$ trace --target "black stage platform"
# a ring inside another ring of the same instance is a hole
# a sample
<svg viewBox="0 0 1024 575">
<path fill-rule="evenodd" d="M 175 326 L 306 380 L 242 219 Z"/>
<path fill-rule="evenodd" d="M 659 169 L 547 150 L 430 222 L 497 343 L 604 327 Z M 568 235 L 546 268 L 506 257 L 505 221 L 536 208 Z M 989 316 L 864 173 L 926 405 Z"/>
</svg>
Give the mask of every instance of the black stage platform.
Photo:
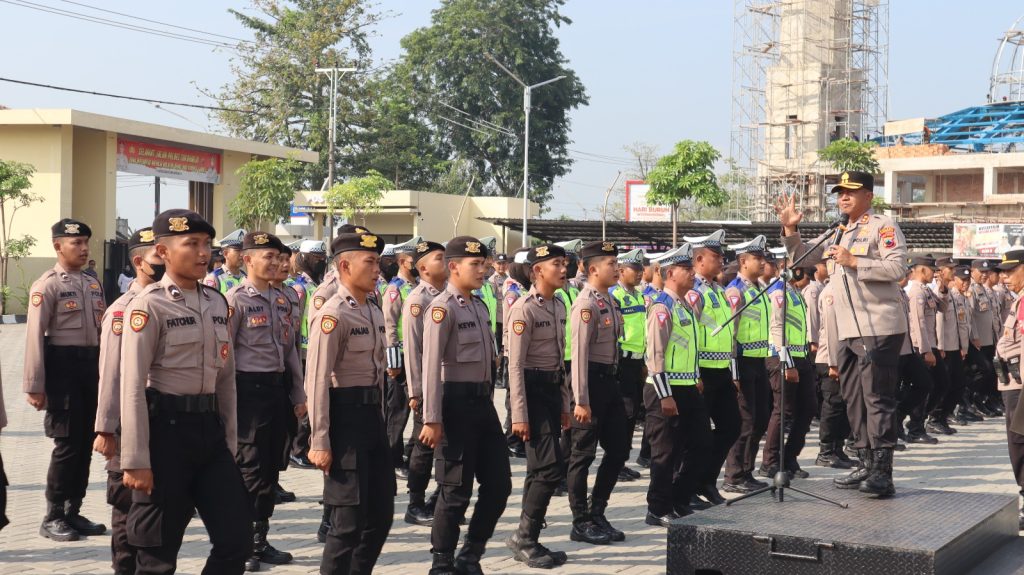
<svg viewBox="0 0 1024 575">
<path fill-rule="evenodd" d="M 856 491 L 836 490 L 826 481 L 802 481 L 793 485 L 849 504 L 849 509 L 842 509 L 787 490 L 784 504 L 766 494 L 728 506 L 722 505 L 678 520 L 669 528 L 667 570 L 670 575 L 710 574 L 733 575 L 783 574 L 788 575 L 820 574 L 963 575 L 991 562 L 990 574 L 1017 573 L 1024 559 L 1019 553 L 1017 497 L 915 489 L 897 486 L 897 496 L 883 500 L 872 499 Z M 1018 561 L 1013 570 L 1006 570 L 1015 557 Z M 1006 556 L 1005 565 L 996 565 L 1001 556 Z"/>
</svg>

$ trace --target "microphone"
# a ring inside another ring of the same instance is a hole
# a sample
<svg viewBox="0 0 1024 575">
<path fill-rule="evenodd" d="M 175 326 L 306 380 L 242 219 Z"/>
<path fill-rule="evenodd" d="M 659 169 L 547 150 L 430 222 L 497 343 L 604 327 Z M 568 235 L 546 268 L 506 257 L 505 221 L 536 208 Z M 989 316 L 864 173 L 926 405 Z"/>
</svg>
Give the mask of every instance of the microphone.
<svg viewBox="0 0 1024 575">
<path fill-rule="evenodd" d="M 835 246 L 839 244 L 846 230 L 846 227 L 849 222 L 849 214 L 843 214 L 839 219 L 830 224 L 829 231 L 838 228 L 838 231 L 836 231 L 830 246 Z"/>
</svg>

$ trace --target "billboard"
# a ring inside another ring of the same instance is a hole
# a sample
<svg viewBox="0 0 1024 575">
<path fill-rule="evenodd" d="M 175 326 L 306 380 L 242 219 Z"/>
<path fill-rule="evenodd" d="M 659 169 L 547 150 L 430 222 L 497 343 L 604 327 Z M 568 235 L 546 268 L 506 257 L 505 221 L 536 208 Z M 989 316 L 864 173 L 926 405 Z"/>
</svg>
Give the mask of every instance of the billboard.
<svg viewBox="0 0 1024 575">
<path fill-rule="evenodd" d="M 980 224 L 954 223 L 953 258 L 998 258 L 1006 251 L 1010 249 L 1024 249 L 1024 224 Z"/>
<path fill-rule="evenodd" d="M 671 222 L 671 207 L 653 204 L 648 206 L 647 196 L 650 186 L 643 181 L 629 180 L 625 182 L 626 192 L 625 209 L 626 221 L 649 222 Z"/>
<path fill-rule="evenodd" d="M 116 162 L 118 171 L 144 175 L 165 177 L 216 184 L 220 183 L 222 166 L 220 154 L 206 151 L 134 140 L 118 136 Z"/>
</svg>

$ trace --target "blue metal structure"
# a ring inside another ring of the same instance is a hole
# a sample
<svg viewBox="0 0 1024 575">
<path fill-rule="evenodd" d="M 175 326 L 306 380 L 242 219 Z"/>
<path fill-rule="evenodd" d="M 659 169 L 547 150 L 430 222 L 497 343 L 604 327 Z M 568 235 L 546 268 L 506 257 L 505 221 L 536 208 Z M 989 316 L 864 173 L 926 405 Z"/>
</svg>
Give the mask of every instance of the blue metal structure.
<svg viewBox="0 0 1024 575">
<path fill-rule="evenodd" d="M 1024 151 L 1024 102 L 1001 102 L 967 108 L 926 122 L 927 126 L 931 133 L 929 143 L 941 144 L 971 152 L 997 152 Z M 903 134 L 905 145 L 917 145 L 923 143 L 923 132 Z M 895 144 L 898 137 L 890 136 L 879 142 L 882 146 L 891 146 Z"/>
</svg>

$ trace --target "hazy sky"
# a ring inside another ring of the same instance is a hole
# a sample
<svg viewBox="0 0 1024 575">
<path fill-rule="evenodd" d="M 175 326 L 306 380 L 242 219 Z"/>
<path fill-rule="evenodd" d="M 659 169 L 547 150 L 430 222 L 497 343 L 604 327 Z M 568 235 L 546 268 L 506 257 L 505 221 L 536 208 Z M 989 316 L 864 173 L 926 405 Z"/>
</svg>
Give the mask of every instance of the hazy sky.
<svg viewBox="0 0 1024 575">
<path fill-rule="evenodd" d="M 590 105 L 572 114 L 572 147 L 576 161 L 571 173 L 556 182 L 552 213 L 595 218 L 604 193 L 621 166 L 578 153 L 629 158 L 622 146 L 637 141 L 655 144 L 663 154 L 679 139 L 707 140 L 728 156 L 731 119 L 733 2 L 726 0 L 569 0 L 563 11 L 574 23 L 557 31 L 563 51 L 590 94 Z M 166 100 L 211 104 L 194 86 L 215 87 L 230 81 L 230 51 L 96 24 L 14 5 L 22 0 L 0 0 L 0 21 L 7 24 L 0 38 L 0 77 Z M 891 0 L 890 118 L 933 117 L 984 102 L 998 39 L 1024 11 L 1020 0 L 988 0 L 972 4 L 951 0 Z M 121 0 L 30 0 L 34 4 L 122 20 L 119 16 L 92 11 L 83 4 L 229 36 L 247 36 L 226 9 L 246 9 L 247 3 L 223 0 L 182 0 L 156 3 Z M 202 111 L 179 108 L 158 109 L 148 104 L 0 83 L 0 104 L 13 108 L 72 108 L 192 129 L 215 129 Z M 396 14 L 378 27 L 373 43 L 376 58 L 388 61 L 400 55 L 399 41 L 409 31 L 429 23 L 430 13 L 439 3 L 426 0 L 381 1 L 380 7 Z M 119 183 L 118 212 L 133 228 L 148 224 L 152 216 L 152 187 L 147 178 L 124 175 Z M 162 192 L 163 208 L 186 206 L 185 182 L 165 181 Z"/>
</svg>

